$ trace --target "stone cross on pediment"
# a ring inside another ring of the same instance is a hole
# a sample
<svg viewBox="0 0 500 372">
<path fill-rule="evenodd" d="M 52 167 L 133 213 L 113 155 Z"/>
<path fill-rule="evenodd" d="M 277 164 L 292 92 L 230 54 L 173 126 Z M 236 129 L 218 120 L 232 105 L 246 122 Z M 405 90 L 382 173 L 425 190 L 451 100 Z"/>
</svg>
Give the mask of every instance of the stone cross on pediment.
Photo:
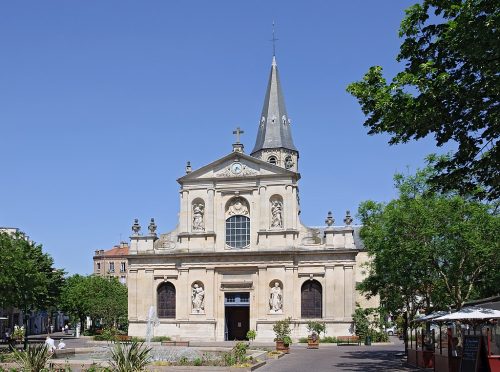
<svg viewBox="0 0 500 372">
<path fill-rule="evenodd" d="M 233 134 L 237 135 L 236 136 L 236 143 L 240 144 L 240 135 L 245 133 L 244 132 L 244 131 L 239 128 L 241 127 L 237 127 L 235 131 L 233 131 Z"/>
</svg>

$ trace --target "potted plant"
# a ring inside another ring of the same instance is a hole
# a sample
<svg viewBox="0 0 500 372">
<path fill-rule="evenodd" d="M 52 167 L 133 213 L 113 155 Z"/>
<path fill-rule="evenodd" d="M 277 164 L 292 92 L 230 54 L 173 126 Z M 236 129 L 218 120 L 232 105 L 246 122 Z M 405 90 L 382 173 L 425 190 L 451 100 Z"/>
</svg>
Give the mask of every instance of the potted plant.
<svg viewBox="0 0 500 372">
<path fill-rule="evenodd" d="M 276 322 L 273 326 L 273 330 L 275 333 L 276 350 L 281 351 L 285 353 L 289 353 L 289 345 L 292 343 L 290 335 L 291 333 L 290 324 L 291 318 L 287 318 Z"/>
<path fill-rule="evenodd" d="M 319 347 L 320 335 L 322 332 L 325 333 L 326 327 L 325 323 L 321 323 L 316 321 L 309 321 L 307 325 L 307 329 L 309 333 L 307 341 L 308 341 L 308 349 L 318 349 Z"/>
</svg>

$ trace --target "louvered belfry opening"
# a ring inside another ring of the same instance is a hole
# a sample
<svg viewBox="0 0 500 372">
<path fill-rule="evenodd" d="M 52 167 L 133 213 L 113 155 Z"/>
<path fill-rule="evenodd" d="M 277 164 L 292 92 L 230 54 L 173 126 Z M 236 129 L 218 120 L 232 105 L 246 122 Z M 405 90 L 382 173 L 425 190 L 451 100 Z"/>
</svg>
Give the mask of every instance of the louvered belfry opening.
<svg viewBox="0 0 500 372">
<path fill-rule="evenodd" d="M 303 284 L 301 290 L 301 318 L 322 318 L 322 286 L 318 281 L 314 280 L 309 280 Z"/>
<path fill-rule="evenodd" d="M 173 284 L 169 282 L 160 284 L 157 290 L 157 298 L 158 318 L 175 318 L 176 300 L 176 292 L 175 288 Z"/>
</svg>

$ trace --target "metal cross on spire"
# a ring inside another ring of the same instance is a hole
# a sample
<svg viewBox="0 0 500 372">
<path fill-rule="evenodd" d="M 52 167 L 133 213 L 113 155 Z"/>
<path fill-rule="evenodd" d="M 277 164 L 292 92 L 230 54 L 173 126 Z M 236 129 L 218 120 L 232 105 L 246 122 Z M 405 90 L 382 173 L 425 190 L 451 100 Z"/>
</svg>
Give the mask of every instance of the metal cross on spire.
<svg viewBox="0 0 500 372">
<path fill-rule="evenodd" d="M 277 39 L 275 36 L 275 23 L 273 20 L 272 27 L 273 28 L 272 35 L 272 39 L 269 41 L 272 41 L 273 45 L 273 55 L 274 57 L 276 53 L 275 52 L 275 42 L 280 39 Z"/>
<path fill-rule="evenodd" d="M 244 132 L 244 131 L 239 128 L 241 127 L 237 127 L 235 131 L 233 131 L 233 134 L 237 135 L 236 136 L 236 143 L 240 144 L 240 135 L 245 133 Z"/>
</svg>

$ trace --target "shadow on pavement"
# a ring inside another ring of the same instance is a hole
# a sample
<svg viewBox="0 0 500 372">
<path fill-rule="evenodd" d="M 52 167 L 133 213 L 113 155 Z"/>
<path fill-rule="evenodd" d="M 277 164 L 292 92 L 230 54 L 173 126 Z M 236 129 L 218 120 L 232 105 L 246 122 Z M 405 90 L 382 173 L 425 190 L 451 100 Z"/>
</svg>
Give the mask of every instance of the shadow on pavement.
<svg viewBox="0 0 500 372">
<path fill-rule="evenodd" d="M 418 369 L 411 368 L 403 365 L 402 359 L 405 355 L 400 351 L 390 351 L 386 350 L 382 351 L 376 351 L 372 349 L 368 351 L 349 351 L 340 357 L 340 359 L 349 359 L 345 362 L 340 362 L 332 365 L 332 366 L 340 369 L 341 367 L 343 371 L 359 371 L 368 372 L 391 371 L 417 371 Z"/>
</svg>

